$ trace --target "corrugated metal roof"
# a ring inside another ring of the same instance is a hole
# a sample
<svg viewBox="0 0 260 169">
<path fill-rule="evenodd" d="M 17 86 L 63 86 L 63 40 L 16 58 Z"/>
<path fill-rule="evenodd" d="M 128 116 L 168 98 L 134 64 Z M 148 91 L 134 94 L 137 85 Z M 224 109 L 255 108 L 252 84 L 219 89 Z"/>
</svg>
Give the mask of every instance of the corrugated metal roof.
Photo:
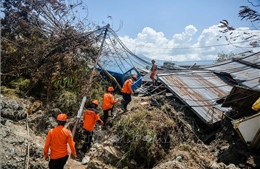
<svg viewBox="0 0 260 169">
<path fill-rule="evenodd" d="M 240 85 L 251 88 L 251 89 L 260 90 L 259 79 L 260 81 L 260 52 L 256 53 L 250 52 L 244 52 L 246 53 L 242 53 L 235 56 L 231 59 L 221 62 L 212 65 L 204 66 L 202 68 L 213 71 L 218 73 L 221 72 L 229 73 L 239 84 Z"/>
<path fill-rule="evenodd" d="M 185 71 L 179 71 L 174 73 L 166 74 L 158 74 L 158 80 L 165 84 L 169 90 L 173 93 L 182 101 L 186 104 L 191 107 L 192 111 L 196 113 L 205 123 L 210 124 L 214 124 L 222 119 L 223 112 L 225 112 L 230 109 L 221 107 L 221 104 L 217 104 L 216 101 L 228 95 L 232 88 L 232 86 L 230 86 L 219 78 L 218 76 L 210 71 L 194 71 L 189 70 Z"/>
</svg>

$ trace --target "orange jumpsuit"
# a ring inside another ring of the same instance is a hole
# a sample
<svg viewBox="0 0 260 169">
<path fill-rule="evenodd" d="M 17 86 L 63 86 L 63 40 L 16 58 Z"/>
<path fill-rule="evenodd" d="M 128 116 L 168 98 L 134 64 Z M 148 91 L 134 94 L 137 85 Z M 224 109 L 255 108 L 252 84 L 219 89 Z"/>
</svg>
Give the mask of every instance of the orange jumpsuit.
<svg viewBox="0 0 260 169">
<path fill-rule="evenodd" d="M 68 143 L 70 148 L 73 155 L 76 156 L 76 153 L 75 146 L 71 132 L 63 126 L 60 125 L 50 130 L 48 133 L 45 144 L 44 149 L 44 156 L 46 160 L 48 157 L 49 147 L 51 151 L 50 154 L 50 159 L 58 159 L 64 157 L 69 154 L 67 143 Z"/>
<path fill-rule="evenodd" d="M 108 92 L 104 94 L 103 99 L 102 110 L 107 110 L 112 108 L 114 104 L 118 103 L 119 101 L 120 100 L 115 100 L 113 94 L 112 94 L 109 92 Z"/>
<path fill-rule="evenodd" d="M 83 123 L 83 127 L 85 130 L 85 136 L 86 134 L 83 145 L 81 149 L 82 152 L 85 153 L 87 152 L 87 148 L 88 150 L 91 146 L 92 139 L 93 135 L 93 131 L 95 127 L 96 123 L 96 121 L 100 121 L 102 125 L 103 121 L 100 118 L 100 117 L 97 110 L 94 108 L 89 108 L 85 110 L 83 117 L 84 122 Z"/>
<path fill-rule="evenodd" d="M 89 131 L 93 131 L 95 127 L 96 121 L 103 121 L 100 118 L 100 117 L 96 109 L 88 108 L 90 109 L 85 110 L 83 117 L 84 122 L 83 124 L 83 128 Z"/>
<path fill-rule="evenodd" d="M 153 83 L 155 82 L 155 77 L 157 69 L 157 65 L 154 64 L 151 69 L 151 73 L 150 77 Z"/>
<path fill-rule="evenodd" d="M 123 86 L 121 91 L 122 93 L 122 94 L 124 101 L 123 99 L 122 104 L 124 111 L 125 112 L 127 111 L 127 107 L 130 102 L 132 101 L 131 94 L 135 94 L 134 93 L 132 89 L 133 80 L 131 79 L 127 79 L 129 80 L 126 80 Z"/>
<path fill-rule="evenodd" d="M 103 121 L 106 126 L 106 123 L 109 116 L 108 113 L 109 115 L 109 111 L 111 112 L 111 116 L 113 116 L 113 108 L 114 104 L 118 103 L 119 101 L 120 100 L 116 100 L 115 101 L 114 96 L 111 92 L 108 92 L 104 94 L 103 99 L 102 109 L 103 111 Z"/>
<path fill-rule="evenodd" d="M 127 79 L 129 80 L 126 80 L 121 90 L 122 93 L 129 94 L 133 94 L 134 93 L 132 89 L 133 80 L 131 79 Z"/>
</svg>

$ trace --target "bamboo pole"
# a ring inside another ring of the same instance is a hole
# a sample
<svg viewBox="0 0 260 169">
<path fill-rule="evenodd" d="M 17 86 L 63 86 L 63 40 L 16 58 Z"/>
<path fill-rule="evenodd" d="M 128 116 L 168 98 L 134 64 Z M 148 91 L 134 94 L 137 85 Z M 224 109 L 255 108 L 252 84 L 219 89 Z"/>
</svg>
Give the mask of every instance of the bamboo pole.
<svg viewBox="0 0 260 169">
<path fill-rule="evenodd" d="M 84 95 L 79 109 L 77 114 L 74 126 L 72 132 L 72 136 L 74 137 L 78 123 L 82 114 L 85 102 L 86 102 L 87 97 L 86 95 L 87 95 L 89 90 L 92 86 L 92 82 L 93 78 L 95 75 L 95 73 L 96 69 L 95 69 L 98 63 L 99 58 L 101 54 L 101 53 L 104 43 L 107 33 L 108 29 L 110 25 L 108 24 L 106 27 L 104 37 L 101 44 L 100 49 L 98 53 L 98 55 L 95 61 L 93 69 L 90 75 L 90 77 L 87 84 L 85 91 L 85 96 Z"/>
</svg>

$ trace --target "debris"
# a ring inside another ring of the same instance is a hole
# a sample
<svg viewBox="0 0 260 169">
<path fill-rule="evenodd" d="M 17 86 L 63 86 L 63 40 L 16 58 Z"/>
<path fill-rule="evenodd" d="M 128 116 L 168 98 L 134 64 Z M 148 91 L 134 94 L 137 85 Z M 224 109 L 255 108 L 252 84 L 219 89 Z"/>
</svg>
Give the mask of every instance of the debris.
<svg viewBox="0 0 260 169">
<path fill-rule="evenodd" d="M 236 131 L 244 143 L 252 148 L 260 148 L 260 139 L 259 141 L 260 135 L 260 122 L 259 124 L 260 118 L 260 113 L 257 113 L 257 114 L 244 118 L 239 119 L 235 120 L 232 121 L 233 126 Z"/>
<path fill-rule="evenodd" d="M 140 105 L 144 106 L 149 105 L 149 102 L 141 102 Z"/>
<path fill-rule="evenodd" d="M 84 165 L 88 163 L 90 161 L 90 157 L 89 156 L 85 156 L 82 160 L 81 164 Z"/>
</svg>

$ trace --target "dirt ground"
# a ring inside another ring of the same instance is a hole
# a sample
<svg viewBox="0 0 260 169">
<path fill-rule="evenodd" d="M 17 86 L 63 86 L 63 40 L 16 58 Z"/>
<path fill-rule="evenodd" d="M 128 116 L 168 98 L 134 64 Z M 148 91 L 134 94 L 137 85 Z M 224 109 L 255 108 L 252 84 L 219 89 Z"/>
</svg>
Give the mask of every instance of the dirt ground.
<svg viewBox="0 0 260 169">
<path fill-rule="evenodd" d="M 155 153 L 154 156 L 160 158 L 157 163 L 142 161 L 147 164 L 145 168 L 143 164 L 140 168 L 166 169 L 167 168 L 210 168 L 214 169 L 221 168 L 238 168 L 249 169 L 260 168 L 260 155 L 259 151 L 248 149 L 241 141 L 237 134 L 232 128 L 230 121 L 226 119 L 213 137 L 206 143 L 202 141 L 192 125 L 190 117 L 185 116 L 185 113 L 179 111 L 171 108 L 170 105 L 161 105 L 161 102 L 164 102 L 163 98 L 155 96 L 140 97 L 134 96 L 132 101 L 129 106 L 129 112 L 120 116 L 122 112 L 119 105 L 115 106 L 115 111 L 118 117 L 117 121 L 134 118 L 138 113 L 139 109 L 153 116 L 146 116 L 142 123 L 138 122 L 141 128 L 144 122 L 153 128 L 161 128 L 160 133 L 162 134 L 157 133 L 158 137 L 169 139 L 171 143 L 162 145 L 148 149 L 144 155 L 145 151 L 136 151 L 137 158 L 134 158 L 131 163 L 134 166 L 128 165 L 124 166 L 128 168 L 138 168 L 141 163 L 138 159 L 145 159 L 146 156 L 153 157 L 150 153 Z M 1 103 L 1 167 L 4 169 L 10 169 L 23 168 L 27 167 L 32 169 L 37 168 L 47 168 L 48 162 L 43 159 L 43 148 L 46 135 L 49 129 L 56 126 L 55 117 L 56 110 L 49 111 L 47 117 L 43 107 L 40 107 L 27 116 L 28 110 L 30 106 L 31 102 L 27 100 L 14 98 L 2 98 Z M 120 168 L 112 163 L 108 163 L 103 159 L 104 155 L 98 154 L 92 157 L 88 165 L 82 165 L 80 160 L 69 159 L 65 167 L 67 169 L 102 168 Z M 105 131 L 103 136 L 110 140 L 116 130 L 113 129 Z M 96 140 L 100 146 L 104 146 L 108 144 L 104 138 L 96 137 Z M 151 106 L 151 101 L 157 100 L 158 106 Z M 123 151 L 123 148 L 118 145 L 115 148 Z M 171 118 L 171 121 L 167 122 L 163 119 Z M 165 128 L 170 123 L 172 127 Z M 75 140 L 76 144 L 82 140 Z M 73 122 L 73 116 L 69 121 Z M 153 166 L 148 165 L 153 164 Z"/>
</svg>

